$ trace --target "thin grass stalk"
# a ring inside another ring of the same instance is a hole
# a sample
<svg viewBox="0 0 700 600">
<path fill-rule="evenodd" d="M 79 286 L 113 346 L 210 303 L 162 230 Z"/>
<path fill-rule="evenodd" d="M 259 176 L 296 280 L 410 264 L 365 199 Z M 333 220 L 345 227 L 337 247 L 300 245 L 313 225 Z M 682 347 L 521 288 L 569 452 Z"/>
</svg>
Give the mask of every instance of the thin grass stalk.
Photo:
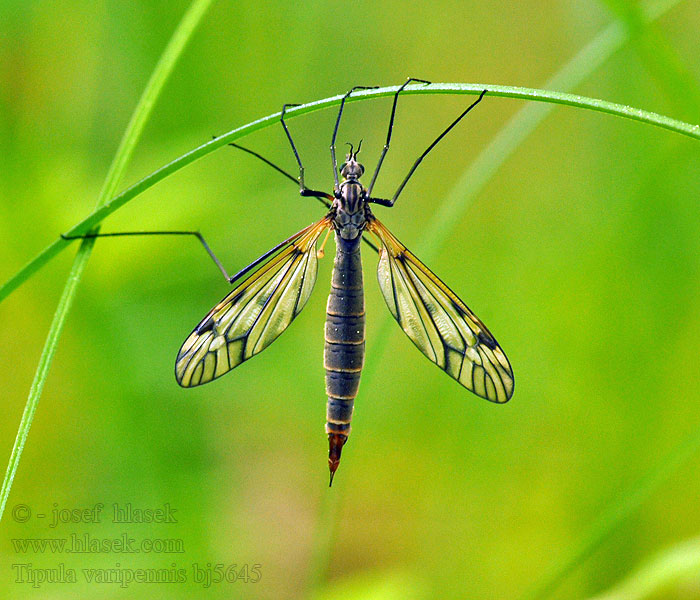
<svg viewBox="0 0 700 600">
<path fill-rule="evenodd" d="M 114 194 L 130 160 L 144 127 L 167 80 L 197 26 L 211 4 L 212 0 L 194 0 L 180 22 L 156 66 L 133 113 L 106 177 L 96 204 L 97 211 L 103 208 Z M 80 245 L 48 333 L 25 407 L 0 492 L 0 516 L 1 520 L 27 438 L 60 336 L 94 243 L 94 239 L 84 239 Z M 84 232 L 94 229 L 96 223 Z"/>
</svg>

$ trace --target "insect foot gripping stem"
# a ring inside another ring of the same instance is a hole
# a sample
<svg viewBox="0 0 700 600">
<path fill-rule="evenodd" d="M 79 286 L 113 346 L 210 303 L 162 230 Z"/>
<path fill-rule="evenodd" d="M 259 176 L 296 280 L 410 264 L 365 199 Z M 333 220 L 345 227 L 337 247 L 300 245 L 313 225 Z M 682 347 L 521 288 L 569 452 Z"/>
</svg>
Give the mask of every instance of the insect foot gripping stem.
<svg viewBox="0 0 700 600">
<path fill-rule="evenodd" d="M 335 473 L 339 465 L 341 456 L 342 448 L 349 436 L 338 433 L 329 433 L 329 462 L 330 478 L 329 487 L 331 487 Z"/>
</svg>

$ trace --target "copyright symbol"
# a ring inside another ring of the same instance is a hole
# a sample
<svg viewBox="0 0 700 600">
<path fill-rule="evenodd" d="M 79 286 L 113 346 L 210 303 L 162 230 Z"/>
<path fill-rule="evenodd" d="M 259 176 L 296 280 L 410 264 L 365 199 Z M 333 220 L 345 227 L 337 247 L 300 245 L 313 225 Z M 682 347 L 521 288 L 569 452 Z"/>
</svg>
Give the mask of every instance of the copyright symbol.
<svg viewBox="0 0 700 600">
<path fill-rule="evenodd" d="M 15 521 L 20 523 L 24 523 L 28 521 L 31 517 L 31 510 L 29 506 L 25 504 L 18 504 L 13 507 L 12 512 L 12 516 Z"/>
</svg>

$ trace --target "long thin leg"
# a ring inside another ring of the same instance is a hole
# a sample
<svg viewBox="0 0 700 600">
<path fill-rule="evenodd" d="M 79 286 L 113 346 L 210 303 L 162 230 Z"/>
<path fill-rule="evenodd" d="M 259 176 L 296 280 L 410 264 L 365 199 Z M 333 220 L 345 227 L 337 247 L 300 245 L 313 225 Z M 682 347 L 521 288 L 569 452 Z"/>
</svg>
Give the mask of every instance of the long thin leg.
<svg viewBox="0 0 700 600">
<path fill-rule="evenodd" d="M 300 192 L 305 189 L 304 178 L 304 169 L 298 152 L 294 143 L 291 135 L 284 120 L 284 118 L 287 108 L 299 106 L 299 104 L 284 104 L 281 112 L 280 121 L 290 144 L 299 168 L 299 176 L 298 181 L 300 185 Z"/>
<path fill-rule="evenodd" d="M 272 162 L 258 153 L 235 143 L 229 143 L 229 146 L 234 147 L 254 156 L 280 173 L 296 184 L 298 183 L 297 179 L 277 165 Z M 333 196 L 324 192 L 318 192 L 311 190 L 306 190 L 305 194 L 303 190 L 301 195 L 306 196 L 315 197 L 328 208 L 330 208 Z M 363 241 L 373 250 L 378 253 L 378 247 L 369 239 L 365 236 L 363 236 Z"/>
<path fill-rule="evenodd" d="M 284 104 L 281 113 L 280 121 L 290 144 L 299 168 L 299 175 L 298 182 L 300 186 L 300 195 L 307 197 L 314 197 L 332 199 L 327 193 L 307 188 L 304 181 L 304 169 L 297 149 L 294 143 L 290 132 L 285 122 L 284 118 L 287 108 L 292 107 L 299 106 L 299 104 Z M 242 147 L 231 144 L 236 147 L 240 148 L 256 156 L 282 173 L 288 176 L 290 175 L 266 159 L 257 154 Z"/>
<path fill-rule="evenodd" d="M 240 275 L 240 273 L 233 276 L 229 276 L 224 266 L 212 250 L 200 232 L 194 231 L 142 231 L 140 232 L 128 232 L 106 233 L 88 234 L 76 236 L 69 236 L 61 233 L 61 238 L 68 241 L 79 239 L 109 237 L 136 236 L 157 235 L 188 235 L 195 236 L 201 243 L 207 252 L 229 283 L 233 283 Z"/>
<path fill-rule="evenodd" d="M 473 103 L 448 126 L 419 157 L 415 162 L 407 175 L 398 188 L 392 199 L 373 198 L 369 197 L 367 201 L 389 207 L 393 206 L 406 184 L 424 158 L 442 139 L 451 129 L 455 127 L 466 114 L 479 103 L 487 92 L 487 90 L 483 90 L 476 101 Z"/>
<path fill-rule="evenodd" d="M 344 95 L 341 101 L 333 133 L 330 147 L 335 187 L 334 188 L 334 193 L 339 194 L 339 183 L 338 170 L 336 156 L 336 139 L 345 103 L 348 97 L 356 90 L 376 89 L 380 86 L 355 86 Z"/>
<path fill-rule="evenodd" d="M 296 178 L 286 171 L 258 153 L 252 150 L 242 146 L 235 143 L 229 143 L 228 145 L 241 150 L 256 157 L 289 179 L 293 182 L 298 185 L 299 182 L 297 178 Z"/>
<path fill-rule="evenodd" d="M 366 196 L 371 197 L 372 191 L 386 154 L 389 150 L 398 99 L 399 94 L 412 82 L 417 82 L 426 84 L 430 84 L 430 82 L 425 80 L 414 78 L 408 78 L 406 82 L 398 88 L 394 96 L 390 120 L 387 134 L 387 138 L 369 186 Z"/>
<path fill-rule="evenodd" d="M 299 180 L 283 169 L 258 153 L 247 148 L 234 143 L 230 143 L 227 145 L 234 147 L 254 156 L 270 166 L 296 184 L 298 184 Z M 303 187 L 300 191 L 300 195 L 307 197 L 316 197 L 328 208 L 330 207 L 333 196 L 325 192 L 312 190 Z"/>
</svg>

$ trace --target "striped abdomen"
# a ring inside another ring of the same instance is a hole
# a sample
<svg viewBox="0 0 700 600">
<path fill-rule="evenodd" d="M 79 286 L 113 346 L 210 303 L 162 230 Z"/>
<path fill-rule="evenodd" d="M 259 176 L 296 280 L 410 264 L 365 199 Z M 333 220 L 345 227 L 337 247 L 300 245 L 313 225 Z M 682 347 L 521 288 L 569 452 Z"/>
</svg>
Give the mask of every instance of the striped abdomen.
<svg viewBox="0 0 700 600">
<path fill-rule="evenodd" d="M 365 318 L 360 246 L 361 236 L 349 241 L 336 234 L 336 252 L 331 289 L 328 300 L 325 330 L 325 341 L 324 364 L 326 371 L 326 391 L 328 398 L 326 431 L 329 436 L 329 464 L 332 482 L 333 475 L 339 464 L 342 447 L 349 434 L 354 402 L 358 389 L 364 360 Z"/>
</svg>

